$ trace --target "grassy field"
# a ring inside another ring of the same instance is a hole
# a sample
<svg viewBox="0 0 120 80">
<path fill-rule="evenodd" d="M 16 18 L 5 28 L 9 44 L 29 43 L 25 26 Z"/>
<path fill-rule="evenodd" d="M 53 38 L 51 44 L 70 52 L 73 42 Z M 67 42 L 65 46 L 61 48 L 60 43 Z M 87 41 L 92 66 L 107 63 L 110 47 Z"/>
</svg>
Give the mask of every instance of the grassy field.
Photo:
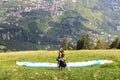
<svg viewBox="0 0 120 80">
<path fill-rule="evenodd" d="M 4 10 L 0 10 L 0 16 L 1 16 L 6 12 Z"/>
<path fill-rule="evenodd" d="M 115 61 L 111 64 L 106 64 L 97 66 L 93 66 L 81 68 L 67 68 L 64 70 L 62 70 L 62 71 L 56 68 L 30 68 L 18 66 L 16 65 L 16 61 L 24 61 L 41 62 L 53 62 L 57 63 L 56 60 L 57 55 L 58 51 L 36 51 L 16 52 L 0 53 L 0 80 L 120 80 L 120 50 L 82 50 L 80 51 L 65 51 L 65 55 L 67 62 L 85 61 L 92 60 L 97 60 L 104 59 L 111 60 Z"/>
</svg>

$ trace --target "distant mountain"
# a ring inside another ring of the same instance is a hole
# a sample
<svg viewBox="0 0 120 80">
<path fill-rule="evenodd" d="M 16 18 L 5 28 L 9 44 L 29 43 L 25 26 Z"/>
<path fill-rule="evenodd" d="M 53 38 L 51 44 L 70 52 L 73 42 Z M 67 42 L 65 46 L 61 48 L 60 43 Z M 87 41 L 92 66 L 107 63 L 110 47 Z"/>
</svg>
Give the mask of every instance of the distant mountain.
<svg viewBox="0 0 120 80">
<path fill-rule="evenodd" d="M 120 0 L 3 0 L 1 1 L 0 2 L 0 45 L 4 46 L 9 49 L 12 50 L 16 51 L 21 50 L 28 50 L 49 49 L 57 49 L 61 42 L 62 37 L 63 38 L 67 38 L 67 40 L 72 41 L 70 42 L 76 43 L 77 40 L 80 39 L 83 34 L 89 34 L 91 38 L 95 41 L 98 39 L 102 39 L 104 41 L 110 41 L 114 40 L 115 37 L 120 36 L 120 13 L 120 5 L 119 7 Z"/>
</svg>

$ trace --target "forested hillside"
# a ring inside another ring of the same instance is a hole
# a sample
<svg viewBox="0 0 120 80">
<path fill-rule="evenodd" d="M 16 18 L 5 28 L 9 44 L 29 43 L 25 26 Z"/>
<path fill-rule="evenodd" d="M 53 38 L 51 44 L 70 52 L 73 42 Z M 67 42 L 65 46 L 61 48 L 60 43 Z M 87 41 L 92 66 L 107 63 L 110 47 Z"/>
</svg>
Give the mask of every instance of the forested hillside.
<svg viewBox="0 0 120 80">
<path fill-rule="evenodd" d="M 64 38 L 67 40 L 68 44 L 69 42 L 75 45 L 78 40 L 85 34 L 89 34 L 90 38 L 95 42 L 99 39 L 103 40 L 105 42 L 109 41 L 113 41 L 116 37 L 120 36 L 119 34 L 120 30 L 120 5 L 119 7 L 120 0 L 3 0 L 1 1 L 0 2 L 0 45 L 6 49 L 8 50 L 12 50 L 16 51 L 21 50 L 28 50 L 49 49 L 57 49 L 61 43 L 61 42 Z"/>
</svg>

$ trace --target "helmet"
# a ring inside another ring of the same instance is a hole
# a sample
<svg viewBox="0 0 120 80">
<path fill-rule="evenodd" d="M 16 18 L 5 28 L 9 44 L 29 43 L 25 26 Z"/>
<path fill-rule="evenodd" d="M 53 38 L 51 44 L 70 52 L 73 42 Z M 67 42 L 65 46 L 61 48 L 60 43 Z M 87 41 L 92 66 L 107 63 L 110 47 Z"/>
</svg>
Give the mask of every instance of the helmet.
<svg viewBox="0 0 120 80">
<path fill-rule="evenodd" d="M 62 52 L 64 51 L 62 47 L 61 47 L 59 51 Z"/>
</svg>

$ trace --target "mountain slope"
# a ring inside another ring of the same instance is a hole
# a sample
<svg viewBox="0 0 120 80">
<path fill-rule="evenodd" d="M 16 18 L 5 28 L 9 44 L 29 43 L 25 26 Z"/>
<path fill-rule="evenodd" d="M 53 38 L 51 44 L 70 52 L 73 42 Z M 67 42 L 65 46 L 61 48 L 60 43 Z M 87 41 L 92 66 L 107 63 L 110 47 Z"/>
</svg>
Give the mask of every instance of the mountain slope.
<svg viewBox="0 0 120 80">
<path fill-rule="evenodd" d="M 13 1 L 8 0 L 4 1 L 4 0 L 0 2 L 1 9 L 0 12 L 0 45 L 4 45 L 5 46 L 11 50 L 29 50 L 34 49 L 32 50 L 41 49 L 46 49 L 50 48 L 51 49 L 55 49 L 60 45 L 61 39 L 65 37 L 72 42 L 76 42 L 83 34 L 89 34 L 91 38 L 95 41 L 100 38 L 101 39 L 105 41 L 110 41 L 114 39 L 115 37 L 119 36 L 120 29 L 119 24 L 120 18 L 119 11 L 120 13 L 119 6 L 120 1 L 118 0 L 117 1 L 111 0 L 68 0 L 29 0 L 21 1 L 17 0 Z M 20 46 L 18 48 L 17 44 L 18 45 Z"/>
</svg>

